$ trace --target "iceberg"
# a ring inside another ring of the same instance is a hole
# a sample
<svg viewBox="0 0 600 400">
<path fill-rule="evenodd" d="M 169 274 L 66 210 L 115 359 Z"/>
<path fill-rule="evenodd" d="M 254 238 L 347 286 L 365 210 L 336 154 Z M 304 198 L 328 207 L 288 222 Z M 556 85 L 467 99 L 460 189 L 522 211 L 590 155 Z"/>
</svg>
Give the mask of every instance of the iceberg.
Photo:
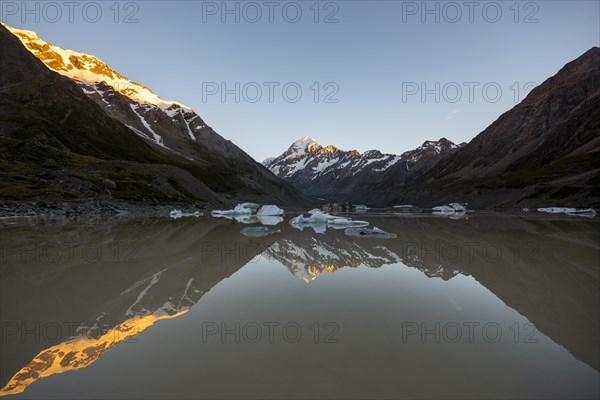
<svg viewBox="0 0 600 400">
<path fill-rule="evenodd" d="M 250 203 L 245 203 L 241 204 L 238 204 L 234 209 L 230 210 L 212 210 L 211 215 L 216 217 L 225 216 L 234 216 L 239 215 L 252 214 L 252 209 L 244 206 L 244 204 L 252 204 Z"/>
<path fill-rule="evenodd" d="M 263 225 L 276 225 L 282 222 L 283 221 L 283 217 L 279 216 L 267 216 L 257 215 L 257 218 L 259 222 Z"/>
<path fill-rule="evenodd" d="M 564 207 L 550 207 L 546 208 L 538 208 L 537 211 L 542 212 L 554 214 L 559 214 L 563 213 L 568 215 L 577 216 L 593 217 L 597 214 L 595 210 L 590 208 L 586 209 L 580 209 Z"/>
<path fill-rule="evenodd" d="M 203 214 L 197 211 L 198 212 L 190 213 L 185 213 L 180 210 L 176 209 L 174 209 L 169 214 L 171 218 L 176 219 L 184 217 L 198 217 L 203 215 Z"/>
<path fill-rule="evenodd" d="M 456 213 L 459 214 L 463 214 L 467 212 L 466 205 L 466 204 L 457 203 L 455 202 L 456 203 L 451 203 L 447 205 L 445 205 L 433 207 L 434 213 L 432 213 L 438 215 L 445 214 L 452 214 Z"/>
<path fill-rule="evenodd" d="M 453 208 L 447 205 L 442 205 L 444 206 L 439 206 L 433 207 L 434 213 L 435 214 L 451 214 L 456 212 L 457 211 Z"/>
<path fill-rule="evenodd" d="M 465 212 L 467 211 L 466 206 L 466 204 L 456 203 L 450 203 L 448 206 L 452 207 L 456 212 Z"/>
<path fill-rule="evenodd" d="M 596 216 L 597 212 L 593 209 L 589 208 L 588 209 L 584 209 L 568 212 L 565 213 L 568 215 L 581 216 L 588 217 L 592 217 Z"/>
<path fill-rule="evenodd" d="M 396 238 L 397 234 L 386 232 L 376 227 L 372 229 L 361 227 L 353 227 L 351 228 L 346 228 L 344 232 L 347 236 L 367 237 L 371 237 L 387 239 Z"/>
<path fill-rule="evenodd" d="M 284 214 L 284 210 L 275 205 L 264 205 L 258 210 L 257 215 L 258 216 L 280 216 Z"/>
<path fill-rule="evenodd" d="M 311 226 L 318 233 L 325 233 L 326 227 L 330 227 L 334 229 L 343 229 L 347 227 L 357 227 L 368 226 L 369 223 L 365 221 L 359 221 L 330 215 L 319 210 L 315 209 L 308 212 L 312 214 L 309 218 L 301 214 L 293 218 L 289 221 L 290 225 L 297 229 L 303 230 L 304 227 Z M 318 226 L 318 228 L 314 227 Z"/>
<path fill-rule="evenodd" d="M 329 219 L 328 224 L 336 225 L 351 226 L 355 227 L 368 226 L 369 222 L 363 221 L 354 220 L 347 218 L 336 218 L 331 220 L 330 221 Z"/>
<path fill-rule="evenodd" d="M 538 208 L 537 211 L 540 212 L 550 213 L 554 214 L 567 213 L 573 213 L 577 211 L 575 208 L 555 207 L 549 207 L 547 208 Z"/>
<path fill-rule="evenodd" d="M 251 210 L 252 213 L 256 212 L 258 210 L 259 206 L 259 205 L 255 203 L 245 202 L 247 203 L 242 203 L 238 205 L 242 207 Z"/>
<path fill-rule="evenodd" d="M 245 236 L 252 237 L 261 237 L 268 236 L 268 235 L 280 232 L 279 230 L 276 231 L 268 227 L 263 226 L 259 226 L 257 227 L 246 227 L 242 229 L 241 229 L 240 233 Z"/>
</svg>

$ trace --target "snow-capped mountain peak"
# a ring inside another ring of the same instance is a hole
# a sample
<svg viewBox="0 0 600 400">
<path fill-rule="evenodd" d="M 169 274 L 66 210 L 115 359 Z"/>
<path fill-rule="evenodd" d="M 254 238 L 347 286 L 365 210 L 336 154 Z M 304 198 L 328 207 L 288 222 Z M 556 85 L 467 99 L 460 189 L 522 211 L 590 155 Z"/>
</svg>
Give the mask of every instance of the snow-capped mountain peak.
<svg viewBox="0 0 600 400">
<path fill-rule="evenodd" d="M 189 107 L 174 101 L 164 100 L 157 95 L 144 85 L 129 79 L 111 68 L 104 62 L 95 56 L 66 49 L 52 44 L 41 39 L 38 34 L 32 31 L 14 28 L 2 23 L 3 26 L 20 39 L 27 49 L 52 70 L 75 81 L 94 87 L 103 82 L 125 96 L 138 103 L 155 105 L 164 110 L 181 108 L 187 111 L 193 111 Z"/>
<path fill-rule="evenodd" d="M 197 158 L 195 150 L 190 148 L 189 140 L 196 142 L 200 139 L 214 138 L 214 134 L 193 109 L 175 101 L 164 100 L 147 87 L 124 76 L 93 55 L 65 49 L 45 41 L 32 31 L 18 29 L 2 24 L 7 29 L 21 41 L 25 48 L 52 70 L 74 81 L 82 90 L 84 94 L 99 105 L 107 114 L 123 123 L 136 134 L 164 150 L 192 160 Z"/>
<path fill-rule="evenodd" d="M 416 149 L 399 155 L 382 153 L 379 149 L 366 151 L 362 154 L 356 150 L 344 151 L 332 145 L 322 146 L 313 138 L 306 136 L 294 142 L 281 156 L 266 159 L 263 164 L 276 175 L 289 181 L 306 194 L 312 196 L 347 200 L 347 193 L 351 187 L 357 187 L 363 183 L 372 181 L 376 176 L 394 168 L 401 174 L 407 174 L 420 171 L 424 168 L 428 167 L 442 157 L 460 147 L 447 139 L 443 138 L 438 141 L 427 141 Z"/>
</svg>

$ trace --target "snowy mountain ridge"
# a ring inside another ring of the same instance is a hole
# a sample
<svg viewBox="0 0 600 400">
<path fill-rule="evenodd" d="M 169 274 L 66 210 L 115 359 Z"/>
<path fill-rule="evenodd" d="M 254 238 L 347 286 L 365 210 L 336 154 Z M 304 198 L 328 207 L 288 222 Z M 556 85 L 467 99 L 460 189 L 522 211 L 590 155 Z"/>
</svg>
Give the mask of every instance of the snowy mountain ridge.
<svg viewBox="0 0 600 400">
<path fill-rule="evenodd" d="M 344 151 L 332 145 L 322 146 L 313 138 L 305 136 L 292 144 L 282 155 L 264 160 L 263 164 L 278 176 L 287 179 L 292 179 L 298 173 L 311 175 L 311 179 L 332 173 L 336 174 L 336 170 L 345 169 L 350 171 L 354 175 L 367 168 L 376 171 L 383 171 L 400 161 L 400 157 L 392 154 L 383 154 L 376 150 L 369 150 L 361 155 L 357 150 Z"/>
<path fill-rule="evenodd" d="M 264 160 L 263 164 L 277 176 L 289 181 L 308 196 L 317 197 L 329 197 L 335 200 L 347 199 L 351 187 L 360 191 L 366 184 L 384 173 L 392 171 L 407 175 L 420 172 L 424 169 L 429 167 L 442 157 L 453 152 L 462 146 L 443 138 L 437 141 L 427 141 L 417 148 L 406 152 L 400 155 L 384 153 L 378 150 L 369 150 L 361 154 L 356 150 L 344 151 L 332 145 L 322 146 L 313 138 L 306 136 L 297 140 L 281 155 Z"/>
<path fill-rule="evenodd" d="M 193 109 L 178 102 L 162 99 L 146 86 L 124 76 L 95 56 L 62 48 L 45 41 L 35 32 L 15 28 L 1 24 L 19 39 L 28 50 L 51 70 L 71 79 L 80 86 L 84 93 L 102 107 L 109 115 L 125 124 L 138 135 L 163 149 L 194 159 L 190 154 L 178 145 L 172 135 L 183 135 L 195 141 L 199 133 L 206 125 Z"/>
</svg>

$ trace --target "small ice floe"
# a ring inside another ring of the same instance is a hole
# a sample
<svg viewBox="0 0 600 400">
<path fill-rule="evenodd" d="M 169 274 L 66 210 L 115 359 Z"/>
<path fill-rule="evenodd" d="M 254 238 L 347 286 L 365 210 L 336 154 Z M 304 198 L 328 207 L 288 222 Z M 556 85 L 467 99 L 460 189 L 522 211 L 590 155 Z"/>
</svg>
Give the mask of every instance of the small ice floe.
<svg viewBox="0 0 600 400">
<path fill-rule="evenodd" d="M 435 214 L 452 214 L 456 212 L 457 211 L 453 208 L 449 206 L 445 205 L 441 206 L 439 206 L 433 207 L 434 213 Z"/>
<path fill-rule="evenodd" d="M 253 212 L 251 208 L 244 206 L 250 204 L 252 205 L 254 203 L 241 203 L 243 204 L 238 204 L 234 209 L 228 210 L 212 210 L 211 215 L 216 217 L 227 216 L 231 216 L 251 214 Z"/>
<path fill-rule="evenodd" d="M 279 216 L 269 216 L 257 215 L 257 218 L 259 222 L 263 225 L 276 225 L 282 222 L 283 221 L 283 217 Z"/>
<path fill-rule="evenodd" d="M 412 205 L 394 205 L 393 208 L 398 209 L 410 208 L 414 208 L 414 206 Z"/>
<path fill-rule="evenodd" d="M 280 216 L 284 214 L 284 210 L 275 205 L 264 205 L 258 210 L 257 215 L 258 216 Z"/>
<path fill-rule="evenodd" d="M 584 209 L 578 210 L 571 212 L 566 212 L 566 214 L 571 215 L 578 216 L 591 217 L 595 217 L 597 213 L 594 209 L 588 208 L 589 209 Z"/>
<path fill-rule="evenodd" d="M 538 212 L 542 212 L 556 214 L 566 213 L 570 212 L 574 212 L 578 211 L 574 208 L 556 207 L 549 207 L 545 208 L 538 208 L 537 210 Z"/>
<path fill-rule="evenodd" d="M 465 212 L 467 211 L 466 204 L 456 203 L 449 203 L 451 204 L 447 204 L 451 207 L 457 212 Z"/>
<path fill-rule="evenodd" d="M 546 208 L 538 208 L 537 211 L 542 212 L 554 214 L 561 214 L 563 213 L 569 215 L 578 216 L 593 217 L 597 214 L 595 210 L 590 208 L 586 209 L 580 209 L 564 207 L 550 207 Z"/>
<path fill-rule="evenodd" d="M 280 232 L 279 230 L 276 231 L 268 227 L 264 226 L 258 226 L 256 227 L 246 227 L 242 229 L 241 229 L 240 233 L 245 236 L 252 237 L 261 237 L 268 236 L 268 235 Z"/>
<path fill-rule="evenodd" d="M 255 203 L 245 202 L 247 203 L 242 203 L 238 206 L 251 210 L 252 213 L 254 213 L 258 210 L 259 206 L 259 205 Z"/>
<path fill-rule="evenodd" d="M 366 212 L 369 208 L 367 206 L 363 205 L 353 205 L 353 210 L 356 212 Z"/>
<path fill-rule="evenodd" d="M 451 204 L 433 207 L 434 212 L 432 213 L 438 215 L 444 214 L 465 213 L 467 212 L 466 206 L 465 204 L 457 203 L 449 203 Z"/>
<path fill-rule="evenodd" d="M 386 239 L 397 238 L 397 234 L 386 232 L 376 227 L 372 229 L 367 228 L 363 227 L 353 228 L 349 228 L 345 229 L 344 233 L 348 236 L 367 237 L 372 237 Z"/>
<path fill-rule="evenodd" d="M 525 207 L 521 210 L 524 212 L 529 212 L 529 208 Z"/>
<path fill-rule="evenodd" d="M 310 226 L 318 233 L 322 233 L 326 231 L 326 227 L 330 227 L 334 229 L 344 229 L 347 227 L 355 227 L 368 226 L 368 222 L 353 220 L 350 218 L 344 218 L 330 215 L 317 209 L 309 211 L 310 216 L 306 217 L 302 214 L 299 215 L 293 218 L 289 221 L 290 225 L 301 230 L 305 227 Z"/>
<path fill-rule="evenodd" d="M 348 226 L 357 227 L 368 226 L 369 223 L 365 221 L 353 220 L 349 218 L 336 218 L 334 219 L 328 220 L 328 225 L 333 225 L 334 229 L 337 226 L 342 226 L 346 227 Z"/>
<path fill-rule="evenodd" d="M 183 217 L 199 217 L 203 214 L 199 212 L 198 211 L 193 213 L 185 213 L 180 210 L 176 209 L 175 209 L 170 212 L 170 217 L 174 219 L 177 219 Z"/>
</svg>

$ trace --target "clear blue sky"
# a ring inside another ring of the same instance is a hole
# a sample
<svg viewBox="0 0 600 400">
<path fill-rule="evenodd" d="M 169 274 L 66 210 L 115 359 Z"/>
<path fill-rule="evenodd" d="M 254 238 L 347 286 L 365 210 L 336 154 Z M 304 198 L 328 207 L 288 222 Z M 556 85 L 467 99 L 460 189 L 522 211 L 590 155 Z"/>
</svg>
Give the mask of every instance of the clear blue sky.
<svg viewBox="0 0 600 400">
<path fill-rule="evenodd" d="M 160 96 L 191 106 L 220 134 L 238 145 L 259 161 L 282 152 L 297 138 L 307 135 L 315 137 L 321 144 L 333 144 L 344 149 L 379 149 L 385 152 L 398 153 L 417 147 L 425 140 L 445 137 L 455 142 L 469 141 L 504 112 L 514 106 L 517 87 L 520 100 L 527 93 L 531 82 L 540 83 L 570 61 L 600 42 L 600 10 L 598 1 L 524 1 L 517 4 L 513 1 L 477 2 L 471 7 L 464 2 L 340 1 L 318 3 L 319 14 L 315 15 L 315 1 L 279 2 L 272 6 L 267 2 L 226 2 L 228 9 L 239 8 L 239 22 L 235 22 L 236 14 L 224 14 L 224 2 L 180 1 L 149 1 L 121 2 L 116 24 L 114 1 L 97 1 L 103 14 L 97 19 L 95 6 L 80 1 L 69 22 L 69 8 L 60 0 L 61 14 L 43 2 L 39 3 L 39 22 L 35 21 L 35 2 L 27 3 L 34 13 L 26 14 L 21 2 L 3 2 L 1 20 L 9 25 L 38 32 L 42 38 L 63 47 L 96 55 L 121 73 L 148 86 Z M 213 83 L 233 89 L 240 82 L 240 103 L 230 93 L 223 103 L 220 95 L 207 95 Z M 288 87 L 288 101 L 282 94 L 283 85 L 294 81 L 302 90 L 302 98 L 293 104 L 294 85 Z M 262 88 L 262 98 L 253 104 L 256 93 L 254 85 L 247 86 L 246 97 L 241 88 L 254 81 Z M 265 82 L 275 82 L 273 102 L 269 102 L 269 88 Z M 337 88 L 336 104 L 323 101 Z M 422 84 L 433 92 L 421 99 Z M 314 82 L 321 84 L 316 103 Z M 293 23 L 298 8 L 303 12 L 298 21 Z M 439 103 L 435 97 L 436 81 L 439 85 Z M 123 22 L 132 13 L 133 24 Z M 498 86 L 503 93 L 495 102 Z M 262 14 L 255 23 L 257 7 Z M 469 84 L 474 92 L 469 100 Z"/>
</svg>

